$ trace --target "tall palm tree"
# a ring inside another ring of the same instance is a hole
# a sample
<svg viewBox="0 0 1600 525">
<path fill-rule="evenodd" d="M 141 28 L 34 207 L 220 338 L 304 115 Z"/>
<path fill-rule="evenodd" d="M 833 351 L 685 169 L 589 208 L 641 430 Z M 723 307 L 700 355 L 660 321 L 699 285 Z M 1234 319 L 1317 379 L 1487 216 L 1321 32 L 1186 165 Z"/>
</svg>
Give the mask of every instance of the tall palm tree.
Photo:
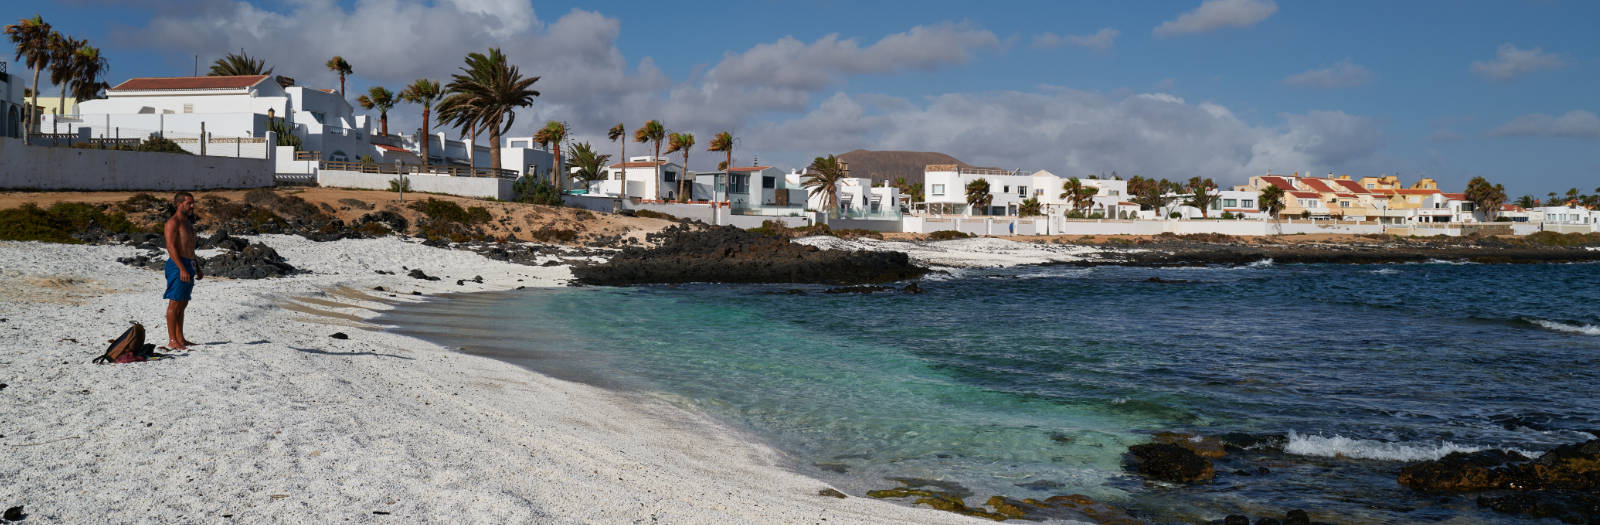
<svg viewBox="0 0 1600 525">
<path fill-rule="evenodd" d="M 430 114 L 434 103 L 441 99 L 443 91 L 439 83 L 428 78 L 421 78 L 404 88 L 398 96 L 402 101 L 422 105 L 422 135 L 419 142 L 422 164 L 425 168 L 429 163 L 430 125 Z M 343 85 L 343 73 L 341 73 L 341 90 Z"/>
<path fill-rule="evenodd" d="M 73 58 L 73 75 L 70 81 L 71 90 L 76 102 L 81 102 L 97 98 L 109 85 L 104 79 L 109 70 L 109 65 L 107 60 L 96 47 L 85 45 L 78 49 Z"/>
<path fill-rule="evenodd" d="M 1537 201 L 1530 195 L 1523 195 L 1516 200 L 1515 204 L 1520 207 L 1527 209 L 1532 208 L 1537 206 Z"/>
<path fill-rule="evenodd" d="M 846 173 L 842 165 L 834 155 L 830 154 L 826 157 L 816 157 L 803 177 L 801 182 L 803 187 L 808 188 L 809 194 L 813 197 L 821 196 L 822 204 L 826 209 L 827 216 L 832 217 L 837 214 L 839 206 L 838 191 L 837 187 L 839 182 L 844 179 Z"/>
<path fill-rule="evenodd" d="M 731 171 L 732 166 L 731 157 L 735 139 L 730 132 L 724 131 L 715 135 L 708 146 L 707 151 L 714 152 L 725 152 L 726 158 L 721 164 L 720 168 L 731 183 Z M 713 179 L 713 189 L 712 200 L 716 201 L 716 181 Z"/>
<path fill-rule="evenodd" d="M 620 185 L 619 196 L 624 199 L 627 198 L 626 176 L 627 162 L 628 160 L 625 154 L 625 150 L 627 141 L 625 123 L 620 123 L 609 129 L 607 135 L 608 139 L 613 142 L 619 142 L 621 147 L 620 158 L 620 162 L 622 165 L 620 176 Z"/>
<path fill-rule="evenodd" d="M 644 143 L 654 142 L 655 157 L 652 158 L 655 165 L 655 179 L 659 185 L 661 165 L 660 159 L 661 149 L 661 142 L 666 139 L 667 132 L 664 126 L 658 120 L 650 120 L 643 126 L 635 131 L 634 136 L 635 142 Z M 659 198 L 659 188 L 655 197 Z M 624 162 L 624 170 L 626 170 L 626 162 Z"/>
<path fill-rule="evenodd" d="M 393 107 L 397 101 L 394 93 L 381 86 L 371 86 L 367 93 L 358 97 L 357 101 L 363 109 L 371 110 L 375 108 L 380 112 L 380 120 L 381 134 L 387 137 L 387 111 Z"/>
<path fill-rule="evenodd" d="M 1188 188 L 1192 193 L 1191 197 L 1187 200 L 1185 204 L 1198 208 L 1202 214 L 1202 218 L 1208 218 L 1208 208 L 1218 199 L 1220 195 L 1210 192 L 1218 187 L 1213 180 L 1209 178 L 1202 178 L 1197 176 L 1190 179 L 1188 183 Z"/>
<path fill-rule="evenodd" d="M 69 86 L 74 74 L 75 56 L 78 49 L 88 42 L 58 33 L 52 33 L 49 41 L 50 55 L 50 61 L 48 66 L 50 82 L 58 87 L 58 115 L 65 114 L 65 107 L 64 103 Z"/>
<path fill-rule="evenodd" d="M 268 67 L 264 60 L 253 58 L 241 50 L 239 54 L 230 53 L 214 61 L 209 70 L 207 76 L 233 76 L 256 75 L 272 75 L 273 68 Z"/>
<path fill-rule="evenodd" d="M 551 147 L 553 154 L 553 165 L 551 169 L 551 183 L 558 191 L 565 186 L 565 181 L 569 178 L 565 173 L 562 161 L 561 144 L 567 140 L 569 134 L 566 123 L 552 120 L 534 134 L 534 141 L 542 146 Z"/>
<path fill-rule="evenodd" d="M 1041 215 L 1042 205 L 1037 197 L 1031 197 L 1019 203 L 1018 214 L 1022 217 L 1036 216 Z"/>
<path fill-rule="evenodd" d="M 1270 185 L 1260 190 L 1258 198 L 1258 209 L 1265 211 L 1271 216 L 1276 219 L 1285 206 L 1284 197 L 1284 192 L 1280 187 Z"/>
<path fill-rule="evenodd" d="M 669 137 L 669 146 L 666 153 L 670 154 L 674 152 L 681 151 L 684 157 L 683 172 L 678 178 L 678 196 L 680 202 L 687 202 L 691 200 L 689 195 L 685 192 L 685 184 L 688 177 L 688 159 L 690 151 L 695 144 L 695 138 L 693 134 L 687 133 L 671 133 Z M 689 186 L 690 191 L 692 192 L 692 186 Z"/>
<path fill-rule="evenodd" d="M 1484 213 L 1485 219 L 1492 220 L 1498 214 L 1500 206 L 1504 203 L 1507 197 L 1505 193 L 1503 185 L 1492 185 L 1483 177 L 1479 176 L 1470 180 L 1465 190 L 1465 197 Z"/>
<path fill-rule="evenodd" d="M 345 86 L 346 76 L 353 73 L 353 69 L 349 63 L 339 55 L 335 55 L 326 62 L 326 67 L 331 71 L 335 72 L 339 75 L 340 85 L 340 93 L 341 97 L 347 96 Z"/>
<path fill-rule="evenodd" d="M 980 178 L 968 183 L 965 187 L 966 199 L 968 205 L 973 209 L 978 209 L 983 211 L 979 214 L 987 215 L 987 210 L 992 203 L 993 197 L 990 184 L 985 178 Z"/>
<path fill-rule="evenodd" d="M 509 64 L 499 48 L 490 48 L 487 53 L 471 53 L 465 58 L 466 65 L 460 68 L 461 73 L 454 74 L 447 88 L 450 93 L 440 104 L 441 120 L 448 115 L 452 124 L 463 130 L 484 130 L 489 132 L 491 165 L 497 172 L 501 168 L 500 135 L 514 124 L 514 108 L 531 106 L 539 92 L 530 88 L 540 77 L 523 77 L 518 67 Z"/>
<path fill-rule="evenodd" d="M 577 168 L 574 176 L 583 180 L 588 184 L 604 178 L 604 167 L 610 158 L 610 154 L 598 154 L 589 142 L 572 142 L 571 147 L 571 159 L 570 164 Z"/>
<path fill-rule="evenodd" d="M 33 77 L 29 103 L 25 113 L 25 131 L 23 135 L 24 145 L 29 143 L 28 133 L 37 132 L 36 125 L 38 120 L 37 109 L 38 82 L 41 70 L 48 65 L 51 57 L 50 50 L 50 35 L 54 33 L 50 25 L 44 21 L 37 13 L 34 17 L 21 19 L 15 24 L 6 26 L 5 32 L 16 47 L 16 59 L 24 62 L 26 66 L 33 69 Z"/>
<path fill-rule="evenodd" d="M 1092 201 L 1092 197 L 1098 193 L 1098 188 L 1084 185 L 1080 179 L 1073 177 L 1063 183 L 1063 188 L 1064 192 L 1057 197 L 1068 201 L 1074 212 L 1079 212 L 1089 206 Z"/>
</svg>

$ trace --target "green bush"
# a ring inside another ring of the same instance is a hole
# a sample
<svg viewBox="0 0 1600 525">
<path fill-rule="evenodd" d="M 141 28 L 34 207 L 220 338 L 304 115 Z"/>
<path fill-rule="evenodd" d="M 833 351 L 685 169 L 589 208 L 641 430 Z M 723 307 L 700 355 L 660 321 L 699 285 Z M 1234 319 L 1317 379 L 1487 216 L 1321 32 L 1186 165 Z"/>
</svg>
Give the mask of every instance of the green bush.
<svg viewBox="0 0 1600 525">
<path fill-rule="evenodd" d="M 664 213 L 647 210 L 637 210 L 633 213 L 636 217 L 651 218 L 673 221 L 680 221 L 681 219 L 676 216 Z"/>
<path fill-rule="evenodd" d="M 389 180 L 389 191 L 395 192 L 410 191 L 409 184 L 410 181 L 399 177 Z"/>
<path fill-rule="evenodd" d="M 1178 219 L 1182 218 L 1182 214 L 1180 212 L 1174 211 L 1170 213 L 1169 213 L 1168 217 L 1172 219 Z"/>
<path fill-rule="evenodd" d="M 136 151 L 149 152 L 177 153 L 188 155 L 192 155 L 191 153 L 183 149 L 175 142 L 160 136 L 156 134 L 152 134 L 142 142 L 135 149 Z"/>
<path fill-rule="evenodd" d="M 559 190 L 553 185 L 536 177 L 530 177 L 525 175 L 514 182 L 513 189 L 521 202 L 555 206 L 562 206 L 563 202 Z"/>
<path fill-rule="evenodd" d="M 1225 220 L 1231 220 L 1235 218 L 1234 213 L 1227 211 L 1225 211 L 1221 214 L 1220 219 Z"/>
<path fill-rule="evenodd" d="M 539 242 L 556 243 L 565 242 L 569 243 L 576 240 L 577 234 L 575 230 L 547 229 L 529 230 L 530 240 Z"/>
<path fill-rule="evenodd" d="M 409 207 L 424 214 L 431 221 L 437 223 L 477 224 L 489 221 L 492 217 L 486 209 L 476 206 L 466 209 L 451 201 L 436 199 L 431 197 L 425 200 L 412 203 Z"/>
<path fill-rule="evenodd" d="M 960 239 L 974 237 L 974 235 L 969 234 L 955 230 L 942 230 L 929 233 L 929 238 L 933 240 L 947 240 Z"/>
<path fill-rule="evenodd" d="M 101 229 L 114 233 L 133 233 L 144 231 L 130 222 L 122 212 L 106 213 L 102 208 L 85 203 L 66 202 L 53 204 L 49 209 L 42 209 L 32 203 L 27 203 L 18 208 L 0 210 L 0 240 L 53 242 L 58 243 L 81 243 L 72 234 L 94 229 Z"/>
</svg>

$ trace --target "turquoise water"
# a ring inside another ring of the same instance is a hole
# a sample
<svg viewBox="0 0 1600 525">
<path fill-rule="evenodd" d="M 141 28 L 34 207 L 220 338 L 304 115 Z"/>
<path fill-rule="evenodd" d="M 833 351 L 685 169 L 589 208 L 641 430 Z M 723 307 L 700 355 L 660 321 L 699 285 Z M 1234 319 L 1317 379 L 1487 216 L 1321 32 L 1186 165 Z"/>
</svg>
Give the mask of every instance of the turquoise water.
<svg viewBox="0 0 1600 525">
<path fill-rule="evenodd" d="M 1268 514 L 1301 507 L 1325 518 L 1375 522 L 1449 519 L 1508 520 L 1471 503 L 1418 497 L 1393 482 L 1404 461 L 1431 459 L 1451 450 L 1504 446 L 1534 452 L 1589 438 L 1600 426 L 1600 404 L 1590 392 L 1600 376 L 1600 265 L 1421 265 L 1364 266 L 1293 265 L 1182 269 L 1035 267 L 960 272 L 923 281 L 927 294 L 828 295 L 809 287 L 806 295 L 771 294 L 792 286 L 705 284 L 673 287 L 581 288 L 464 295 L 403 308 L 379 320 L 399 330 L 562 377 L 666 397 L 753 433 L 794 458 L 794 469 L 825 479 L 851 494 L 896 486 L 890 477 L 938 479 L 961 484 L 981 501 L 994 493 L 1016 498 L 1085 493 L 1154 520 L 1216 519 L 1227 513 Z M 1217 481 L 1187 488 L 1145 483 L 1122 469 L 1123 453 L 1158 430 L 1206 434 L 1245 433 L 1282 442 L 1220 460 Z M 1152 275 L 1182 283 L 1147 283 Z"/>
</svg>

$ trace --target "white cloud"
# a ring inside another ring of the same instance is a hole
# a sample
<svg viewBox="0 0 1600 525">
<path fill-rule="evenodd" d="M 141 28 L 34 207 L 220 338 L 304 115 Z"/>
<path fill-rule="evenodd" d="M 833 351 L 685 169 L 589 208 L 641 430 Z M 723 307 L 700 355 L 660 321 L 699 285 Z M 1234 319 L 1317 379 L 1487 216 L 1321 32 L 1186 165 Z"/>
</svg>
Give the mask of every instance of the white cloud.
<svg viewBox="0 0 1600 525">
<path fill-rule="evenodd" d="M 707 82 L 803 89 L 820 89 L 847 75 L 860 74 L 883 74 L 909 70 L 929 70 L 940 66 L 967 62 L 976 50 L 999 47 L 999 39 L 991 32 L 974 28 L 967 24 L 946 23 L 937 25 L 914 27 L 908 31 L 889 35 L 864 48 L 855 40 L 830 34 L 808 44 L 787 35 L 772 43 L 758 45 L 742 53 L 729 53 L 705 75 Z"/>
<path fill-rule="evenodd" d="M 1164 22 L 1153 30 L 1153 34 L 1159 37 L 1168 37 L 1203 33 L 1229 27 L 1248 27 L 1260 22 L 1271 16 L 1278 8 L 1273 0 L 1206 0 L 1196 9 L 1184 13 L 1175 19 Z"/>
<path fill-rule="evenodd" d="M 1063 36 L 1048 32 L 1036 36 L 1033 40 L 1032 45 L 1038 48 L 1052 48 L 1067 44 L 1092 49 L 1098 51 L 1104 51 L 1113 47 L 1116 39 L 1119 35 L 1120 31 L 1106 26 L 1095 33 L 1086 35 L 1071 35 Z"/>
<path fill-rule="evenodd" d="M 1314 69 L 1290 76 L 1284 79 L 1285 84 L 1293 86 L 1324 88 L 1339 88 L 1363 85 L 1371 82 L 1374 76 L 1372 72 L 1363 66 L 1354 63 L 1348 58 L 1331 66 L 1319 69 Z"/>
<path fill-rule="evenodd" d="M 1470 71 L 1481 76 L 1498 80 L 1507 80 L 1526 73 L 1542 70 L 1556 69 L 1566 65 L 1563 59 L 1557 55 L 1543 52 L 1542 48 L 1521 49 L 1510 43 L 1505 43 L 1498 47 L 1496 59 L 1489 61 L 1474 61 L 1470 67 Z"/>
<path fill-rule="evenodd" d="M 1571 138 L 1600 138 L 1600 118 L 1591 112 L 1583 110 L 1572 110 L 1558 117 L 1542 114 L 1530 114 L 1517 117 L 1495 129 L 1490 134 L 1498 136 L 1550 137 Z"/>
<path fill-rule="evenodd" d="M 1260 126 L 1242 122 L 1228 108 L 1212 103 L 1193 104 L 1163 92 L 1118 96 L 1050 87 L 1042 92 L 1011 91 L 939 95 L 914 106 L 902 101 L 889 110 L 863 98 L 837 93 L 812 111 L 794 119 L 762 125 L 748 133 L 748 144 L 783 149 L 763 151 L 763 157 L 799 163 L 821 154 L 860 148 L 947 152 L 971 164 L 1028 169 L 1045 168 L 1060 174 L 1083 174 L 1116 171 L 1125 176 L 1136 174 L 1165 178 L 1212 177 L 1222 184 L 1234 184 L 1266 171 L 1319 170 L 1354 170 L 1373 166 L 1375 153 L 1383 147 L 1383 135 L 1375 120 L 1331 110 L 1282 115 L 1280 125 Z"/>
</svg>

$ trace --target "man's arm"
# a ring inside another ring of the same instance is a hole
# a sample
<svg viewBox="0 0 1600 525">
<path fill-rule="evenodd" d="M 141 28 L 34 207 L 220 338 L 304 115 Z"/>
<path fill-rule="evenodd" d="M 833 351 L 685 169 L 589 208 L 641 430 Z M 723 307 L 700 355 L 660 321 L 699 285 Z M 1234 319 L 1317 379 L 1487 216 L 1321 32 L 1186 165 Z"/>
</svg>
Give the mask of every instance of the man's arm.
<svg viewBox="0 0 1600 525">
<path fill-rule="evenodd" d="M 194 279 L 189 273 L 179 254 L 178 243 L 178 237 L 180 234 L 180 226 L 176 220 L 169 219 L 166 224 L 164 230 L 165 241 L 169 259 L 178 267 L 181 281 L 190 282 Z"/>
</svg>

